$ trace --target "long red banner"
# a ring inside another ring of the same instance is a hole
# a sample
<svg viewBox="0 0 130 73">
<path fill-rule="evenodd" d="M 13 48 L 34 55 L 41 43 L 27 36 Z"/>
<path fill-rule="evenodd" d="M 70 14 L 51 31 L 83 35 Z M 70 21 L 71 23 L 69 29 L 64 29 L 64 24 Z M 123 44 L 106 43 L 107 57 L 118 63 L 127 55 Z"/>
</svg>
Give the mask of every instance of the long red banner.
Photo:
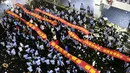
<svg viewBox="0 0 130 73">
<path fill-rule="evenodd" d="M 64 24 L 65 24 L 70 27 L 74 28 L 81 31 L 87 35 L 90 33 L 89 31 L 84 28 L 74 24 L 72 24 L 61 18 L 53 15 L 44 11 L 37 8 L 36 7 L 35 11 L 42 13 L 55 19 L 58 20 Z"/>
<path fill-rule="evenodd" d="M 117 51 L 113 50 L 100 46 L 99 45 L 92 42 L 88 40 L 80 39 L 74 32 L 68 31 L 68 33 L 71 37 L 80 42 L 83 44 L 84 44 L 91 48 L 95 50 L 97 50 L 104 53 L 116 58 L 123 60 L 127 62 L 130 62 L 130 57 L 127 56 Z"/>
<path fill-rule="evenodd" d="M 50 44 L 51 46 L 61 53 L 75 63 L 81 67 L 86 71 L 90 73 L 99 73 L 99 71 L 98 71 L 92 66 L 80 59 L 79 59 L 76 57 L 70 54 L 59 46 L 53 41 L 51 41 Z"/>
<path fill-rule="evenodd" d="M 19 8 L 23 9 L 24 12 L 35 17 L 35 18 L 39 18 L 38 19 L 46 21 L 52 24 L 53 25 L 57 25 L 57 22 L 55 21 L 50 20 L 42 17 L 42 16 L 39 15 L 29 11 L 25 8 L 24 7 L 24 6 L 18 3 L 14 5 L 21 7 Z"/>
<path fill-rule="evenodd" d="M 29 22 L 28 22 L 24 19 L 20 17 L 16 14 L 10 11 L 7 11 L 5 12 L 21 20 L 22 21 L 28 26 L 37 32 L 37 34 L 38 34 L 44 39 L 48 38 L 47 37 L 46 34 L 41 31 L 38 27 L 34 25 Z"/>
<path fill-rule="evenodd" d="M 64 56 L 68 58 L 76 64 L 83 68 L 83 69 L 89 73 L 99 73 L 99 71 L 98 71 L 92 66 L 80 59 L 79 59 L 76 57 L 70 54 L 62 48 L 59 46 L 53 41 L 52 40 L 49 44 L 59 52 L 64 55 Z M 22 18 L 20 17 L 16 14 L 10 11 L 7 11 L 5 12 L 21 20 L 22 21 L 28 26 L 37 32 L 37 34 L 43 38 L 43 39 L 47 39 L 46 33 L 45 35 L 38 27 L 34 25 L 29 22 L 28 22 Z"/>
</svg>

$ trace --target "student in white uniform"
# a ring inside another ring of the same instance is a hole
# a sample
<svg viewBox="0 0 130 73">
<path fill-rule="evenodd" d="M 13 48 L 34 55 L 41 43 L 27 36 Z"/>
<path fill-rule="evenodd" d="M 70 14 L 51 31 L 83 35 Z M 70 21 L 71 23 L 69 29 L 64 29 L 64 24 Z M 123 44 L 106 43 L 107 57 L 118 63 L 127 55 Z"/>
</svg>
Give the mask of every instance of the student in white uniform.
<svg viewBox="0 0 130 73">
<path fill-rule="evenodd" d="M 39 58 L 36 62 L 36 66 L 37 64 L 39 66 L 41 63 L 40 59 Z"/>
<path fill-rule="evenodd" d="M 60 68 L 58 67 L 57 67 L 53 70 L 55 70 L 55 73 L 59 73 Z"/>
<path fill-rule="evenodd" d="M 50 60 L 48 59 L 46 59 L 45 62 L 47 65 L 50 65 Z"/>
<path fill-rule="evenodd" d="M 39 73 L 43 72 L 42 71 L 40 67 L 40 66 L 36 68 L 36 71 Z"/>
<path fill-rule="evenodd" d="M 15 49 L 12 49 L 11 52 L 12 55 L 16 55 L 16 53 Z"/>
<path fill-rule="evenodd" d="M 55 60 L 51 59 L 53 60 L 50 60 L 51 64 L 54 65 L 55 65 Z"/>
<path fill-rule="evenodd" d="M 32 66 L 31 66 L 27 68 L 29 71 L 29 72 L 33 72 Z"/>
</svg>

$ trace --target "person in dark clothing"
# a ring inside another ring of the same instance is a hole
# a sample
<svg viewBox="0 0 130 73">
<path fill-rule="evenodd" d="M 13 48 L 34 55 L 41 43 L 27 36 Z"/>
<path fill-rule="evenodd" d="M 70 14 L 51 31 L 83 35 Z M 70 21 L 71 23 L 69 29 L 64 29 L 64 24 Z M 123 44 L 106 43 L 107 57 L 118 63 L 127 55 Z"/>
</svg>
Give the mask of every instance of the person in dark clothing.
<svg viewBox="0 0 130 73">
<path fill-rule="evenodd" d="M 129 22 L 127 29 L 128 28 L 129 31 L 130 29 L 130 19 Z"/>
<path fill-rule="evenodd" d="M 70 8 L 71 6 L 71 2 L 70 4 L 71 0 L 68 0 L 68 4 Z"/>
</svg>

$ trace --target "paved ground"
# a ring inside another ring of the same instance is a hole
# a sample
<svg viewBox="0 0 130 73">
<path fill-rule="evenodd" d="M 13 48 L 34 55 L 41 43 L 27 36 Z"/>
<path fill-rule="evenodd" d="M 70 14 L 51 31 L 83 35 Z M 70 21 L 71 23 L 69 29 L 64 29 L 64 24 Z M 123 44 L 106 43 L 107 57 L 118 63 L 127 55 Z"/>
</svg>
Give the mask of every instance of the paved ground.
<svg viewBox="0 0 130 73">
<path fill-rule="evenodd" d="M 122 10 L 112 7 L 111 8 L 107 10 L 106 8 L 104 11 L 104 13 L 107 18 L 108 16 L 108 20 L 112 22 L 113 22 L 113 23 L 125 28 L 127 27 L 130 19 L 130 12 L 129 12 Z"/>
</svg>

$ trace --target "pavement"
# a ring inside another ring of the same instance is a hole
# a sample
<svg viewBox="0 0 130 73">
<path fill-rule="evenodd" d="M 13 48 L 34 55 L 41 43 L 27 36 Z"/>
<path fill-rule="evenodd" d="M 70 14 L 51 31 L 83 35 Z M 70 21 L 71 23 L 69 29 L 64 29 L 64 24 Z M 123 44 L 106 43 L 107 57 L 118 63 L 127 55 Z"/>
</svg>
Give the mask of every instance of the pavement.
<svg viewBox="0 0 130 73">
<path fill-rule="evenodd" d="M 108 9 L 104 9 L 104 14 L 108 19 L 109 21 L 120 26 L 120 27 L 127 28 L 129 23 L 130 17 L 130 12 L 118 9 L 119 8 L 112 7 L 111 8 L 107 10 Z"/>
</svg>

